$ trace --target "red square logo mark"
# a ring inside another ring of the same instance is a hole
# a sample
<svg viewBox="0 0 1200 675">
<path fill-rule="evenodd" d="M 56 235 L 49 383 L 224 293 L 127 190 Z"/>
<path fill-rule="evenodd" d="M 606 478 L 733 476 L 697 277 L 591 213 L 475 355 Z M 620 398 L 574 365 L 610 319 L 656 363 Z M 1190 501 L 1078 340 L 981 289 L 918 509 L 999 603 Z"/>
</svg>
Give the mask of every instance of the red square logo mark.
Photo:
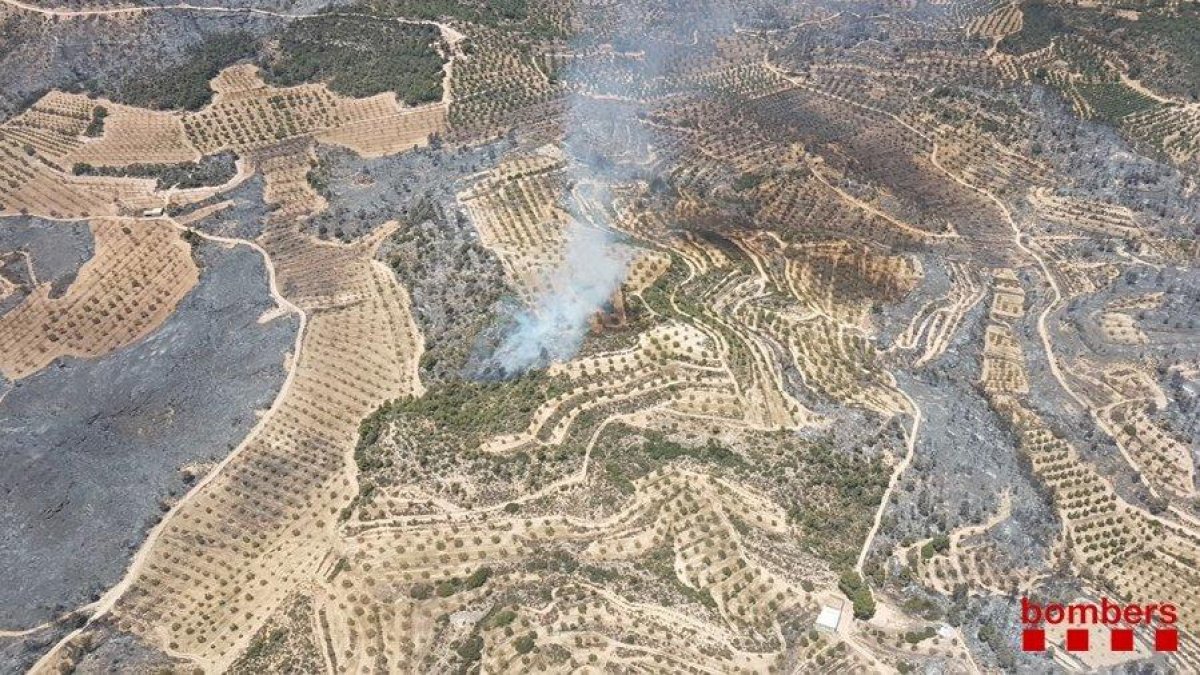
<svg viewBox="0 0 1200 675">
<path fill-rule="evenodd" d="M 1111 651 L 1116 652 L 1130 652 L 1134 651 L 1134 631 L 1131 629 L 1113 629 L 1111 632 Z"/>
<path fill-rule="evenodd" d="M 1088 651 L 1089 647 L 1089 631 L 1086 629 L 1068 629 L 1066 632 L 1066 649 L 1070 652 L 1079 652 Z"/>
<path fill-rule="evenodd" d="M 1045 632 L 1041 629 L 1024 629 L 1022 633 L 1022 650 L 1026 652 L 1039 652 L 1045 650 Z"/>
<path fill-rule="evenodd" d="M 1174 629 L 1160 629 L 1155 630 L 1155 650 L 1161 652 L 1175 652 L 1178 648 L 1178 632 Z"/>
</svg>

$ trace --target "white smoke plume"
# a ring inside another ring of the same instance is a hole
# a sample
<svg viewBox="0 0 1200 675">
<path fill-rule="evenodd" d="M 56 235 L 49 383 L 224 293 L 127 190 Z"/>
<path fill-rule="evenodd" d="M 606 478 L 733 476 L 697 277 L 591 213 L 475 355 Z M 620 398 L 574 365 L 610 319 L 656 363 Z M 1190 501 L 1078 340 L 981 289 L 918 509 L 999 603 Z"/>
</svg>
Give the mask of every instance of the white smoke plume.
<svg viewBox="0 0 1200 675">
<path fill-rule="evenodd" d="M 513 317 L 511 326 L 492 355 L 491 364 L 510 376 L 556 361 L 567 360 L 576 353 L 590 328 L 591 318 L 609 302 L 625 277 L 629 256 L 607 223 L 611 205 L 608 188 L 616 183 L 646 179 L 647 160 L 653 156 L 649 135 L 641 116 L 649 109 L 638 102 L 637 83 L 652 82 L 684 58 L 680 50 L 693 43 L 698 30 L 730 31 L 734 23 L 728 11 L 684 4 L 686 19 L 657 26 L 655 31 L 676 34 L 677 40 L 662 38 L 639 40 L 633 50 L 620 56 L 623 66 L 588 70 L 568 69 L 564 78 L 571 93 L 566 114 L 564 148 L 568 157 L 568 185 L 587 187 L 601 201 L 601 209 L 589 209 L 586 220 L 568 193 L 563 196 L 563 207 L 570 215 L 562 264 L 549 274 L 542 293 Z M 639 18 L 628 5 L 616 5 L 616 12 L 630 14 L 616 25 L 637 25 Z M 593 48 L 597 43 L 582 41 Z"/>
<path fill-rule="evenodd" d="M 563 360 L 571 357 L 578 349 L 588 331 L 590 318 L 609 300 L 624 279 L 626 264 L 616 253 L 611 235 L 607 232 L 572 221 L 568 229 L 565 255 L 562 263 L 552 274 L 549 282 L 533 304 L 516 317 L 514 326 L 496 350 L 493 359 L 509 373 L 518 373 L 550 360 Z"/>
<path fill-rule="evenodd" d="M 600 208 L 589 209 L 585 218 L 580 204 L 576 204 L 569 189 L 563 196 L 561 205 L 570 217 L 566 226 L 563 257 L 557 268 L 548 273 L 539 295 L 513 318 L 511 327 L 493 354 L 491 361 L 508 375 L 518 374 L 553 361 L 567 360 L 577 352 L 589 329 L 591 318 L 608 303 L 624 279 L 629 257 L 622 252 L 608 221 L 610 201 L 608 186 L 620 180 L 622 169 L 614 160 L 622 162 L 630 158 L 630 148 L 644 148 L 644 134 L 634 106 L 603 104 L 579 94 L 570 95 L 563 147 L 568 157 L 567 182 L 569 186 L 583 186 L 600 201 Z"/>
</svg>

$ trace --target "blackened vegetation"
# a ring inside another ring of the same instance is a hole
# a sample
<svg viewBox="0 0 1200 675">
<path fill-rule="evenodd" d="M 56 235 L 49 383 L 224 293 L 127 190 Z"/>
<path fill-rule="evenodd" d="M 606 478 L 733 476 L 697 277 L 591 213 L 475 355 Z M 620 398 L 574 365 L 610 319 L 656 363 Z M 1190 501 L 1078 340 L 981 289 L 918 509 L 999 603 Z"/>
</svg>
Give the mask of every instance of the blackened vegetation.
<svg viewBox="0 0 1200 675">
<path fill-rule="evenodd" d="M 223 185 L 236 175 L 236 157 L 231 153 L 225 152 L 203 158 L 199 161 L 177 164 L 134 164 L 121 167 L 98 167 L 85 163 L 74 164 L 73 171 L 74 175 L 95 176 L 108 176 L 132 178 L 156 178 L 158 190 L 173 188 L 186 189 Z"/>
<path fill-rule="evenodd" d="M 18 448 L 28 453 L 26 460 L 0 471 L 0 509 L 6 514 L 0 525 L 0 565 L 9 579 L 22 578 L 21 584 L 0 583 L 0 604 L 11 627 L 34 626 L 95 599 L 119 580 L 148 529 L 161 519 L 164 507 L 191 488 L 182 466 L 217 461 L 237 445 L 257 421 L 252 411 L 268 407 L 285 377 L 283 355 L 293 346 L 297 323 L 290 317 L 259 324 L 256 319 L 275 304 L 268 293 L 263 258 L 250 249 L 203 246 L 198 251 L 207 270 L 162 326 L 137 343 L 93 359 L 67 359 L 24 379 L 4 396 L 4 417 L 11 426 L 0 440 L 0 452 L 11 458 Z M 84 226 L 56 222 L 46 230 L 64 246 Z M 59 249 L 60 259 L 52 261 L 59 274 L 74 272 L 74 253 Z M 90 672 L 160 672 L 157 668 L 141 669 L 128 660 L 118 668 L 100 667 Z M 25 535 L 41 543 L 36 546 L 13 546 Z M 122 461 L 96 462 L 96 457 L 123 457 Z"/>
<path fill-rule="evenodd" d="M 358 98 L 391 91 L 408 104 L 419 104 L 440 100 L 442 96 L 443 58 L 439 52 L 440 32 L 436 26 L 407 24 L 385 18 L 330 14 L 293 21 L 278 38 L 278 55 L 267 64 L 268 79 L 277 85 L 293 85 L 309 82 L 325 82 L 336 93 Z"/>
<path fill-rule="evenodd" d="M 87 223 L 63 223 L 27 217 L 5 219 L 3 228 L 0 232 L 0 278 L 12 285 L 12 292 L 0 301 L 0 313 L 6 312 L 27 298 L 38 284 L 50 284 L 49 297 L 60 298 L 75 280 L 81 267 L 95 255 L 94 239 Z"/>
<path fill-rule="evenodd" d="M 1142 81 L 1151 88 L 1194 101 L 1200 99 L 1200 10 L 1186 4 L 1177 7 L 1153 6 L 1142 8 L 1137 20 L 1130 20 L 1096 8 L 1047 3 L 1040 0 L 1033 0 L 1022 5 L 1023 19 L 1021 30 L 1002 39 L 999 48 L 1006 53 L 1023 54 L 1047 47 L 1057 38 L 1080 39 L 1117 55 L 1123 63 L 1128 63 L 1128 76 Z M 1069 49 L 1060 57 L 1069 58 L 1073 68 L 1093 78 L 1116 79 L 1105 73 L 1107 66 L 1093 58 L 1089 50 Z"/>
<path fill-rule="evenodd" d="M 465 216 L 460 213 L 444 214 L 433 201 L 422 199 L 411 205 L 405 219 L 409 224 L 396 233 L 387 245 L 387 260 L 411 293 L 417 321 L 425 337 L 425 348 L 420 361 L 422 382 L 444 382 L 456 380 L 468 369 L 468 364 L 480 335 L 491 323 L 505 286 L 502 269 L 494 254 L 480 244 Z"/>
<path fill-rule="evenodd" d="M 154 72 L 129 82 L 121 88 L 118 96 L 121 102 L 136 106 L 164 110 L 175 109 L 198 110 L 211 101 L 213 93 L 208 82 L 227 67 L 240 61 L 253 58 L 258 52 L 258 40 L 251 34 L 243 31 L 212 35 L 188 51 L 180 64 Z"/>
</svg>

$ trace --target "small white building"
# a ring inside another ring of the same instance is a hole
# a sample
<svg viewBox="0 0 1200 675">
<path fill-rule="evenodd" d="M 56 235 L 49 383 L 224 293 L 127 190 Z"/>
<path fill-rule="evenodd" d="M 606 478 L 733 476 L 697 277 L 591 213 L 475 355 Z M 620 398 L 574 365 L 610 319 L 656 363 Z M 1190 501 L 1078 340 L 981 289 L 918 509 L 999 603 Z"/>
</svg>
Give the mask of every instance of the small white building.
<svg viewBox="0 0 1200 675">
<path fill-rule="evenodd" d="M 841 607 L 836 607 L 829 605 L 822 605 L 819 613 L 814 625 L 816 629 L 828 632 L 836 632 L 841 621 L 843 611 Z"/>
</svg>

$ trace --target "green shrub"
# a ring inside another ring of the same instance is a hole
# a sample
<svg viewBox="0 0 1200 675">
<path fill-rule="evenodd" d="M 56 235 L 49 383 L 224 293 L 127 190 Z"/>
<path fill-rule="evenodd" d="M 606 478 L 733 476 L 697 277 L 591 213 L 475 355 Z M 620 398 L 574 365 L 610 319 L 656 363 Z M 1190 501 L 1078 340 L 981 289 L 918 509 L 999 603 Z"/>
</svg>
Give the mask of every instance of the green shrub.
<svg viewBox="0 0 1200 675">
<path fill-rule="evenodd" d="M 456 652 L 463 661 L 469 664 L 479 661 L 482 656 L 482 652 L 484 644 L 482 636 L 476 634 L 470 636 L 461 642 L 456 649 Z"/>
<path fill-rule="evenodd" d="M 294 85 L 309 82 L 324 82 L 336 93 L 354 97 L 365 97 L 389 91 L 395 92 L 405 103 L 418 104 L 440 100 L 442 96 L 443 59 L 436 46 L 442 40 L 437 26 L 407 24 L 370 17 L 329 14 L 311 17 L 292 22 L 279 38 L 277 56 L 267 64 L 268 79 L 277 84 Z"/>
<path fill-rule="evenodd" d="M 1012 54 L 1022 54 L 1041 49 L 1049 45 L 1055 37 L 1073 32 L 1062 16 L 1062 10 L 1056 6 L 1050 5 L 1040 0 L 1035 0 L 1021 4 L 1023 16 L 1021 30 L 1004 38 L 999 45 L 1002 51 Z"/>
<path fill-rule="evenodd" d="M 84 135 L 90 137 L 97 137 L 103 134 L 105 120 L 108 114 L 108 110 L 102 106 L 96 106 L 92 112 L 92 117 L 87 128 L 85 130 Z"/>
<path fill-rule="evenodd" d="M 490 629 L 500 628 L 510 625 L 517 617 L 517 613 L 509 609 L 503 609 L 496 613 L 485 623 L 486 627 Z"/>
<path fill-rule="evenodd" d="M 514 642 L 514 647 L 518 655 L 522 655 L 532 651 L 536 643 L 536 633 L 530 632 L 516 639 Z"/>
<path fill-rule="evenodd" d="M 258 49 L 257 39 L 246 31 L 207 36 L 203 41 L 186 52 L 180 64 L 127 83 L 121 90 L 119 97 L 122 101 L 134 105 L 159 109 L 175 109 L 198 110 L 210 101 L 213 93 L 209 87 L 209 81 L 227 67 L 242 60 L 255 57 Z"/>
<path fill-rule="evenodd" d="M 841 575 L 839 582 L 839 589 L 853 602 L 853 610 L 855 618 L 862 620 L 867 620 L 873 617 L 875 612 L 875 603 L 870 589 L 859 574 L 852 570 L 848 570 Z"/>
<path fill-rule="evenodd" d="M 923 559 L 927 560 L 933 557 L 937 554 L 946 552 L 949 548 L 949 537 L 945 535 L 938 535 L 922 546 L 921 553 Z"/>
</svg>

